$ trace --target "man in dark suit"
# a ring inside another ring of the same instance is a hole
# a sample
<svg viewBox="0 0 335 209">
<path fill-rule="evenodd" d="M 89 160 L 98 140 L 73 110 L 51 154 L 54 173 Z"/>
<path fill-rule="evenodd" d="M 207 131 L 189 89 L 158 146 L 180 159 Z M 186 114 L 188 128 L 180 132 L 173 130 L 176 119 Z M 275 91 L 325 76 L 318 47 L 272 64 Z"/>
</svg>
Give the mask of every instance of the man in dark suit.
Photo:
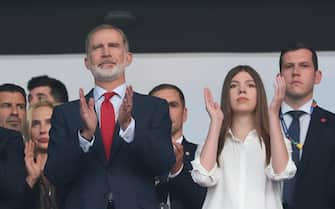
<svg viewBox="0 0 335 209">
<path fill-rule="evenodd" d="M 206 188 L 201 187 L 193 181 L 190 173 L 192 169 L 191 161 L 193 161 L 197 145 L 187 141 L 183 134 L 183 124 L 187 118 L 187 109 L 185 103 L 185 98 L 181 89 L 174 85 L 170 84 L 160 84 L 152 89 L 149 93 L 149 95 L 155 96 L 166 100 L 169 105 L 170 118 L 172 122 L 172 137 L 171 139 L 174 146 L 174 150 L 176 158 L 176 162 L 168 175 L 160 176 L 156 181 L 157 194 L 162 205 L 164 204 L 169 205 L 171 209 L 201 209 L 206 193 Z"/>
<path fill-rule="evenodd" d="M 0 209 L 25 209 L 29 208 L 29 202 L 31 198 L 31 191 L 26 181 L 26 175 L 24 160 L 24 147 L 23 142 L 22 135 L 18 132 L 0 127 Z"/>
<path fill-rule="evenodd" d="M 0 126 L 9 129 L 17 131 L 23 133 L 24 129 L 24 126 L 26 118 L 26 95 L 25 91 L 22 87 L 12 83 L 6 83 L 1 85 L 0 86 Z"/>
<path fill-rule="evenodd" d="M 172 145 L 170 139 L 171 135 L 170 131 L 171 127 L 167 103 L 163 100 L 133 92 L 131 87 L 126 85 L 125 78 L 125 68 L 132 62 L 132 55 L 129 51 L 128 41 L 123 31 L 113 25 L 101 25 L 91 31 L 88 35 L 86 41 L 86 53 L 85 64 L 94 76 L 95 86 L 84 98 L 83 90 L 80 90 L 80 100 L 67 103 L 56 107 L 52 118 L 48 151 L 48 158 L 45 169 L 45 175 L 57 188 L 61 188 L 63 192 L 65 209 L 103 209 L 107 208 L 126 209 L 156 209 L 158 203 L 155 193 L 154 176 L 161 175 L 169 171 L 175 161 Z"/>
<path fill-rule="evenodd" d="M 286 82 L 286 94 L 284 102 L 281 108 L 282 112 L 281 116 L 282 120 L 283 130 L 288 137 L 293 138 L 288 135 L 290 125 L 293 124 L 294 118 L 289 115 L 291 111 L 297 111 L 301 112 L 298 120 L 300 131 L 296 139 L 292 139 L 293 153 L 297 150 L 297 172 L 293 180 L 284 183 L 283 194 L 283 206 L 287 209 L 326 209 L 335 207 L 335 186 L 334 182 L 335 166 L 335 115 L 317 105 L 313 98 L 313 89 L 315 85 L 320 83 L 322 76 L 321 72 L 318 68 L 318 62 L 316 52 L 302 43 L 298 43 L 281 51 L 280 60 L 280 72 Z M 295 149 L 301 145 L 302 149 Z"/>
</svg>

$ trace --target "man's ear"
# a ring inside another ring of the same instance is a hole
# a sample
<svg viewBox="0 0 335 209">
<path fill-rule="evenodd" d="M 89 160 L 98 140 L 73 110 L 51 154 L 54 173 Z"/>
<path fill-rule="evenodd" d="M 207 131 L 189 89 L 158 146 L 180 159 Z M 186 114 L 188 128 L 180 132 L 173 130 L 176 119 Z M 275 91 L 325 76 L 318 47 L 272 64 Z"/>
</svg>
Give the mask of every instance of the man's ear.
<svg viewBox="0 0 335 209">
<path fill-rule="evenodd" d="M 322 74 L 321 70 L 317 70 L 316 72 L 315 70 L 315 75 L 314 84 L 319 84 L 321 82 L 322 78 Z"/>
<path fill-rule="evenodd" d="M 184 123 L 187 119 L 188 115 L 188 111 L 186 107 L 184 108 L 183 117 L 183 121 Z"/>
<path fill-rule="evenodd" d="M 126 66 L 128 66 L 132 63 L 133 55 L 131 52 L 127 52 L 126 59 Z"/>
<path fill-rule="evenodd" d="M 89 62 L 89 61 L 87 57 L 85 57 L 84 60 L 85 65 L 88 70 L 90 65 Z"/>
</svg>

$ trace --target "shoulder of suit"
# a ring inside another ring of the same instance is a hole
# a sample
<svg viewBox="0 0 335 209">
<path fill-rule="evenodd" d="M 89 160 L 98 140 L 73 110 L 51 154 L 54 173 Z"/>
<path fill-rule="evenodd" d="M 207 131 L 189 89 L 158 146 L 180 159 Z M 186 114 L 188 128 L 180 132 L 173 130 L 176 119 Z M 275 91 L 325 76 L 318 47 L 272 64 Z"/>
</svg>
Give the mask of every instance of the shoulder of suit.
<svg viewBox="0 0 335 209">
<path fill-rule="evenodd" d="M 196 149 L 198 145 L 189 141 L 188 141 L 184 136 L 183 141 L 184 146 L 190 147 L 193 151 L 194 150 Z"/>
<path fill-rule="evenodd" d="M 78 98 L 77 100 L 73 100 L 65 103 L 60 104 L 54 107 L 54 109 L 65 109 L 74 108 L 79 110 L 80 102 L 80 101 Z"/>
<path fill-rule="evenodd" d="M 138 92 L 134 92 L 134 98 L 133 98 L 136 103 L 143 103 L 147 106 L 149 105 L 150 107 L 150 104 L 154 106 L 161 105 L 166 105 L 167 107 L 167 103 L 166 100 L 156 97 L 139 93 Z M 61 104 L 55 107 L 55 109 L 62 109 L 75 108 L 77 109 L 80 104 L 80 100 L 78 99 L 76 100 L 70 101 L 66 103 Z"/>
<path fill-rule="evenodd" d="M 142 94 L 135 92 L 134 95 L 134 100 L 136 100 L 136 102 L 145 102 L 150 104 L 150 103 L 154 105 L 167 105 L 167 104 L 166 100 L 153 96 Z"/>
<path fill-rule="evenodd" d="M 320 113 L 324 116 L 327 116 L 328 119 L 335 120 L 335 113 L 334 113 L 319 106 L 316 107 L 318 108 Z"/>
<path fill-rule="evenodd" d="M 9 138 L 13 138 L 22 137 L 21 133 L 17 131 L 12 130 L 1 127 L 0 128 L 0 138 L 4 138 L 2 137 Z"/>
<path fill-rule="evenodd" d="M 2 150 L 6 149 L 7 145 L 10 146 L 14 145 L 13 146 L 19 149 L 23 147 L 24 146 L 23 142 L 23 138 L 21 133 L 16 131 L 7 129 L 0 127 L 0 153 L 2 153 Z"/>
<path fill-rule="evenodd" d="M 184 143 L 186 143 L 193 146 L 197 146 L 197 144 L 191 142 L 184 137 L 183 139 Z"/>
</svg>

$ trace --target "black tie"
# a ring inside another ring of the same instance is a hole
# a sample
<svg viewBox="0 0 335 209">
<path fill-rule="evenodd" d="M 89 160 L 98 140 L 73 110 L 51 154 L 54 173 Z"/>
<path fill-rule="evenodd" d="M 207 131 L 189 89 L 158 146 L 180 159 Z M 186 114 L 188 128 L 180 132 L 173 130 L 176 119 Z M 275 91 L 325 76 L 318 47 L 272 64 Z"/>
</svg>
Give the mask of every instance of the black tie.
<svg viewBox="0 0 335 209">
<path fill-rule="evenodd" d="M 297 143 L 300 143 L 300 123 L 299 118 L 306 112 L 302 111 L 291 111 L 287 113 L 292 117 L 292 121 L 290 126 L 288 130 L 288 133 L 290 137 L 290 139 Z M 294 190 L 295 180 L 295 176 L 294 178 L 287 180 L 284 181 L 283 196 L 283 202 L 289 206 L 290 207 L 292 207 L 292 201 Z M 291 143 L 292 147 L 292 159 L 298 167 L 298 165 L 300 157 L 300 150 L 297 148 L 295 144 Z"/>
<path fill-rule="evenodd" d="M 290 126 L 288 130 L 288 133 L 291 139 L 297 143 L 300 143 L 300 122 L 299 118 L 306 112 L 302 111 L 291 111 L 287 113 L 292 117 L 292 121 Z M 292 158 L 294 162 L 298 165 L 300 157 L 300 151 L 297 147 L 297 146 L 292 143 Z"/>
</svg>

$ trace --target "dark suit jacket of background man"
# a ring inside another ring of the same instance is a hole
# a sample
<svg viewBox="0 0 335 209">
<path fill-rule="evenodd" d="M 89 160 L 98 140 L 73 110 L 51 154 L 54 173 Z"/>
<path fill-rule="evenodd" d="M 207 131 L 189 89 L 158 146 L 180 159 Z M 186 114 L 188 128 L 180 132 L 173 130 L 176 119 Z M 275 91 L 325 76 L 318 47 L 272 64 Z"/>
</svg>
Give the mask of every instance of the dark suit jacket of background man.
<svg viewBox="0 0 335 209">
<path fill-rule="evenodd" d="M 201 209 L 203 202 L 205 198 L 207 189 L 196 184 L 193 180 L 191 176 L 192 167 L 191 163 L 194 159 L 195 152 L 198 145 L 188 142 L 184 136 L 182 143 L 184 151 L 184 155 L 183 162 L 184 163 L 183 168 L 180 174 L 173 178 L 170 178 L 167 183 L 165 182 L 160 182 L 157 186 L 158 194 L 160 198 L 166 200 L 167 194 L 169 194 L 169 198 L 171 207 L 171 209 Z"/>
<path fill-rule="evenodd" d="M 169 170 L 175 162 L 175 158 L 171 141 L 171 122 L 169 116 L 168 104 L 163 100 L 154 97 L 141 95 L 134 92 L 132 115 L 135 120 L 135 133 L 133 142 L 129 143 L 125 142 L 118 134 L 120 129 L 119 124 L 116 125 L 111 152 L 111 158 L 109 162 L 106 161 L 100 130 L 98 127 L 95 133 L 95 140 L 93 146 L 88 153 L 84 153 L 79 145 L 78 135 L 78 131 L 84 127 L 80 115 L 80 105 L 79 100 L 64 104 L 55 108 L 52 119 L 52 127 L 50 133 L 50 139 L 48 151 L 48 160 L 46 164 L 45 173 L 47 177 L 57 188 L 60 186 L 64 188 L 65 204 L 65 209 L 105 209 L 107 204 L 107 194 L 112 191 L 114 203 L 116 209 L 156 209 L 158 202 L 155 194 L 154 183 L 154 176 L 161 175 Z M 93 97 L 93 91 L 92 89 L 86 98 Z"/>
<path fill-rule="evenodd" d="M 311 120 L 308 129 L 301 159 L 298 166 L 296 176 L 296 185 L 293 202 L 294 200 L 295 209 L 326 209 L 335 208 L 335 115 L 319 107 L 315 107 L 311 116 Z"/>
<path fill-rule="evenodd" d="M 29 203 L 27 202 L 31 200 L 31 191 L 25 180 L 26 176 L 26 172 L 24 160 L 24 146 L 22 137 L 21 133 L 0 127 L 0 209 L 25 209 L 29 208 Z"/>
</svg>

